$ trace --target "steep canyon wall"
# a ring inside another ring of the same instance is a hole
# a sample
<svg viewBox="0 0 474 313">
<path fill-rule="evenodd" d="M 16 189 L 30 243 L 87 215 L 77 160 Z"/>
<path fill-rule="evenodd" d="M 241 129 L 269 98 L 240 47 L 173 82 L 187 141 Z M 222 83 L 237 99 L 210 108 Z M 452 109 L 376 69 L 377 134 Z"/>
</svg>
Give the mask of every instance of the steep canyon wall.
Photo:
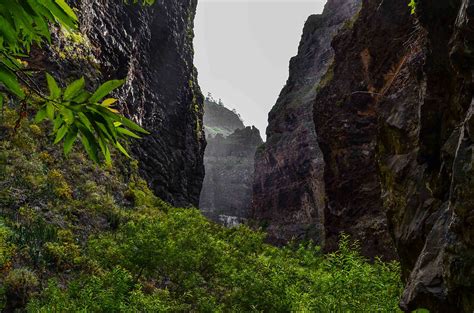
<svg viewBox="0 0 474 313">
<path fill-rule="evenodd" d="M 305 24 L 297 56 L 291 60 L 289 78 L 269 116 L 269 125 L 267 129 L 267 141 L 264 147 L 258 151 L 256 157 L 252 216 L 268 231 L 270 242 L 282 244 L 293 238 L 300 239 L 312 239 L 323 245 L 326 239 L 324 210 L 326 199 L 323 175 L 325 164 L 318 140 L 313 119 L 313 103 L 320 88 L 329 78 L 324 76 L 332 63 L 334 54 L 331 45 L 332 39 L 343 26 L 355 15 L 359 8 L 360 0 L 330 0 L 321 15 L 312 15 Z"/>
<path fill-rule="evenodd" d="M 198 205 L 199 197 L 204 176 L 203 156 L 205 147 L 205 140 L 203 128 L 203 97 L 197 82 L 197 72 L 193 65 L 193 24 L 197 0 L 183 0 L 177 1 L 157 0 L 152 6 L 126 5 L 120 1 L 106 0 L 102 1 L 82 0 L 75 3 L 81 13 L 81 30 L 90 40 L 93 47 L 93 53 L 98 60 L 103 79 L 120 79 L 127 78 L 127 83 L 118 94 L 123 104 L 122 111 L 152 133 L 132 146 L 135 157 L 139 160 L 141 175 L 146 178 L 155 193 L 163 199 L 177 206 Z"/>
</svg>

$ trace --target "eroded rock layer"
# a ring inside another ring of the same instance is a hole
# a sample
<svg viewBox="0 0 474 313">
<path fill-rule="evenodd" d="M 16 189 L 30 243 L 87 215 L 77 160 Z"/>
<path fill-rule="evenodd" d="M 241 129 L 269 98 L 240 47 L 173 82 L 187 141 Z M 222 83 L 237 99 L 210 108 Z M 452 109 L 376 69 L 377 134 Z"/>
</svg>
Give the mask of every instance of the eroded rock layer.
<svg viewBox="0 0 474 313">
<path fill-rule="evenodd" d="M 323 175 L 325 166 L 315 130 L 312 111 L 313 104 L 320 84 L 324 84 L 324 75 L 332 62 L 333 51 L 330 45 L 332 39 L 343 25 L 358 11 L 360 0 L 329 0 L 322 15 L 312 15 L 305 25 L 298 53 L 290 62 L 290 76 L 275 105 L 269 115 L 269 125 L 267 129 L 267 141 L 264 147 L 258 151 L 256 157 L 252 216 L 267 230 L 271 242 L 281 244 L 293 238 L 302 239 L 312 239 L 322 245 L 325 240 L 324 216 L 325 200 L 325 192 Z"/>
<path fill-rule="evenodd" d="M 158 0 L 151 6 L 128 5 L 112 0 L 97 1 L 91 0 L 81 0 L 76 3 L 81 13 L 81 30 L 88 36 L 94 47 L 94 54 L 100 62 L 100 70 L 104 79 L 127 78 L 127 83 L 120 93 L 120 97 L 127 104 L 123 106 L 124 113 L 153 133 L 137 143 L 132 150 L 140 162 L 140 172 L 148 181 L 155 193 L 163 199 L 177 206 L 197 205 L 204 175 L 203 157 L 205 145 L 202 119 L 203 113 L 203 99 L 196 78 L 197 74 L 193 64 L 193 23 L 197 0 L 186 0 L 174 1 Z"/>
</svg>

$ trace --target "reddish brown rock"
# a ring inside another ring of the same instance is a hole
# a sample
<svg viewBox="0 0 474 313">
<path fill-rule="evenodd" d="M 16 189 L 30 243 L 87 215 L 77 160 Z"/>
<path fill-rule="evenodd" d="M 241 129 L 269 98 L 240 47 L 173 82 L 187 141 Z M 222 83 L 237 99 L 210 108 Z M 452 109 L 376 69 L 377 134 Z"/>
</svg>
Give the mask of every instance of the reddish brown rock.
<svg viewBox="0 0 474 313">
<path fill-rule="evenodd" d="M 279 244 L 284 243 L 293 238 L 300 239 L 312 239 L 321 244 L 325 241 L 324 217 L 325 197 L 323 176 L 324 162 L 318 144 L 312 116 L 312 105 L 318 91 L 318 85 L 332 61 L 333 53 L 330 43 L 337 32 L 358 10 L 360 0 L 330 0 L 326 6 L 323 15 L 312 15 L 306 23 L 297 56 L 290 61 L 290 76 L 276 104 L 270 113 L 266 144 L 257 151 L 256 157 L 252 216 L 267 230 L 271 242 Z"/>
</svg>

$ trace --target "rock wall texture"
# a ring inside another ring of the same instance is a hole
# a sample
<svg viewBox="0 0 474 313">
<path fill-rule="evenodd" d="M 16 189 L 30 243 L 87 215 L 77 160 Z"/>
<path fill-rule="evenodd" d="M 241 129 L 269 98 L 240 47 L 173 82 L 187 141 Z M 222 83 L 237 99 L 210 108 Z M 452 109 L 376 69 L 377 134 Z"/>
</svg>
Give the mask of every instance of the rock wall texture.
<svg viewBox="0 0 474 313">
<path fill-rule="evenodd" d="M 390 226 L 402 263 L 403 273 L 407 283 L 401 304 L 406 311 L 416 307 L 425 307 L 434 312 L 474 312 L 474 148 L 473 87 L 472 82 L 473 64 L 472 60 L 474 1 L 436 1 L 418 0 L 416 25 L 408 38 L 391 86 L 379 103 L 380 119 L 379 152 L 384 201 L 389 213 Z"/>
<path fill-rule="evenodd" d="M 326 235 L 324 226 L 325 216 L 325 185 L 323 175 L 325 166 L 322 153 L 319 147 L 313 119 L 312 107 L 320 84 L 324 84 L 324 75 L 332 63 L 333 51 L 330 44 L 332 39 L 343 26 L 359 9 L 360 0 L 329 0 L 322 15 L 314 15 L 309 18 L 305 25 L 297 56 L 291 60 L 289 78 L 269 116 L 269 125 L 267 129 L 267 141 L 264 147 L 257 152 L 255 164 L 254 194 L 253 198 L 252 217 L 265 227 L 271 242 L 281 244 L 292 238 L 303 239 L 312 239 L 321 244 L 325 242 Z"/>
<path fill-rule="evenodd" d="M 218 222 L 228 226 L 232 226 L 241 222 L 249 217 L 252 198 L 252 186 L 254 174 L 254 159 L 257 148 L 263 143 L 259 130 L 254 127 L 245 127 L 238 115 L 225 107 L 214 102 L 205 100 L 205 115 L 204 119 L 207 139 L 207 146 L 204 158 L 205 169 L 206 173 L 200 200 L 200 208 L 206 216 Z"/>
<path fill-rule="evenodd" d="M 326 239 L 326 249 L 332 250 L 336 248 L 340 231 L 345 232 L 361 242 L 362 252 L 369 257 L 383 256 L 389 259 L 396 258 L 395 250 L 388 231 L 386 213 L 381 196 L 380 182 L 376 157 L 376 148 L 378 135 L 377 100 L 383 98 L 396 73 L 405 48 L 406 40 L 413 28 L 407 3 L 403 1 L 363 1 L 363 6 L 357 18 L 335 37 L 332 43 L 335 53 L 333 64 L 327 74 L 328 78 L 327 83 L 321 89 L 314 103 L 314 119 L 318 141 L 325 163 L 324 179 L 326 202 L 324 206 Z"/>
<path fill-rule="evenodd" d="M 433 312 L 472 312 L 474 308 L 474 168 L 472 59 L 474 2 L 470 0 L 448 1 L 417 0 L 416 14 L 411 16 L 407 1 L 364 0 L 361 11 L 354 23 L 339 33 L 332 42 L 335 54 L 330 81 L 321 89 L 314 104 L 314 117 L 319 144 L 325 161 L 324 179 L 327 199 L 325 210 L 326 244 L 342 229 L 361 241 L 365 253 L 389 255 L 391 248 L 384 224 L 384 211 L 388 217 L 388 226 L 401 262 L 406 288 L 400 305 L 407 313 L 417 308 L 426 308 Z"/>
<path fill-rule="evenodd" d="M 204 175 L 203 157 L 205 146 L 205 139 L 202 125 L 203 109 L 203 98 L 196 79 L 197 73 L 193 65 L 193 24 L 197 0 L 184 0 L 176 1 L 158 0 L 151 6 L 128 5 L 112 0 L 80 0 L 75 3 L 81 13 L 81 29 L 90 39 L 95 57 L 98 59 L 103 79 L 127 78 L 127 84 L 118 94 L 125 105 L 121 108 L 125 114 L 153 133 L 134 145 L 133 152 L 140 162 L 140 172 L 158 196 L 176 206 L 197 205 Z"/>
</svg>

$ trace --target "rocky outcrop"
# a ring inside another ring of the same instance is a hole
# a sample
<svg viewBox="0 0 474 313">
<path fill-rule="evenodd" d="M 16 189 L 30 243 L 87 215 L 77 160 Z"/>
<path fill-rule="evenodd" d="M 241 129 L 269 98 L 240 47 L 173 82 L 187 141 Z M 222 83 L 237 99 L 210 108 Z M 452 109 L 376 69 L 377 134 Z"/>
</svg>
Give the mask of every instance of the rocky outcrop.
<svg viewBox="0 0 474 313">
<path fill-rule="evenodd" d="M 101 1 L 82 0 L 75 1 L 81 16 L 81 30 L 91 41 L 94 54 L 98 61 L 103 79 L 127 78 L 127 82 L 118 95 L 124 104 L 122 109 L 125 114 L 149 130 L 152 134 L 137 142 L 132 149 L 140 162 L 140 172 L 147 180 L 155 193 L 163 199 L 177 206 L 197 205 L 204 175 L 203 157 L 205 145 L 202 119 L 203 113 L 203 99 L 196 78 L 197 74 L 193 64 L 193 23 L 197 0 L 168 1 L 158 0 L 152 6 L 127 5 L 120 1 L 107 0 Z"/>
<path fill-rule="evenodd" d="M 267 129 L 267 141 L 264 147 L 258 151 L 256 157 L 252 216 L 268 231 L 270 241 L 277 244 L 283 243 L 292 238 L 305 239 L 312 239 L 322 245 L 325 241 L 325 185 L 323 176 L 325 163 L 319 146 L 313 119 L 312 106 L 319 89 L 330 77 L 323 77 L 332 63 L 333 51 L 330 45 L 332 39 L 346 22 L 348 24 L 359 8 L 360 0 L 329 0 L 322 15 L 312 15 L 305 25 L 298 53 L 290 62 L 290 76 L 269 116 L 269 125 Z"/>
<path fill-rule="evenodd" d="M 239 115 L 234 111 L 230 110 L 224 106 L 224 105 L 220 99 L 218 103 L 212 98 L 207 97 L 204 102 L 204 109 L 205 113 L 204 118 L 204 125 L 206 137 L 213 137 L 220 134 L 226 137 L 233 133 L 236 129 L 244 129 L 245 126 Z"/>
<path fill-rule="evenodd" d="M 458 1 L 442 1 L 416 0 L 416 15 L 411 15 L 406 1 L 364 0 L 358 18 L 333 40 L 335 55 L 329 82 L 321 89 L 314 104 L 314 117 L 318 142 L 325 160 L 324 178 L 327 201 L 325 209 L 327 245 L 341 229 L 359 239 L 366 254 L 379 253 L 389 254 L 391 246 L 386 234 L 384 212 L 387 212 L 389 230 L 392 236 L 400 259 L 406 286 L 400 306 L 408 313 L 417 308 L 426 308 L 433 312 L 472 312 L 474 308 L 474 183 L 473 167 L 474 163 L 472 61 L 474 3 L 470 0 Z"/>
<path fill-rule="evenodd" d="M 236 225 L 249 217 L 252 194 L 252 185 L 254 173 L 254 158 L 256 150 L 263 143 L 259 130 L 254 127 L 246 127 L 236 113 L 211 100 L 207 99 L 205 103 L 205 115 L 204 119 L 207 139 L 207 146 L 204 159 L 206 173 L 200 200 L 200 208 L 206 216 L 218 222 L 228 226 Z"/>
</svg>

